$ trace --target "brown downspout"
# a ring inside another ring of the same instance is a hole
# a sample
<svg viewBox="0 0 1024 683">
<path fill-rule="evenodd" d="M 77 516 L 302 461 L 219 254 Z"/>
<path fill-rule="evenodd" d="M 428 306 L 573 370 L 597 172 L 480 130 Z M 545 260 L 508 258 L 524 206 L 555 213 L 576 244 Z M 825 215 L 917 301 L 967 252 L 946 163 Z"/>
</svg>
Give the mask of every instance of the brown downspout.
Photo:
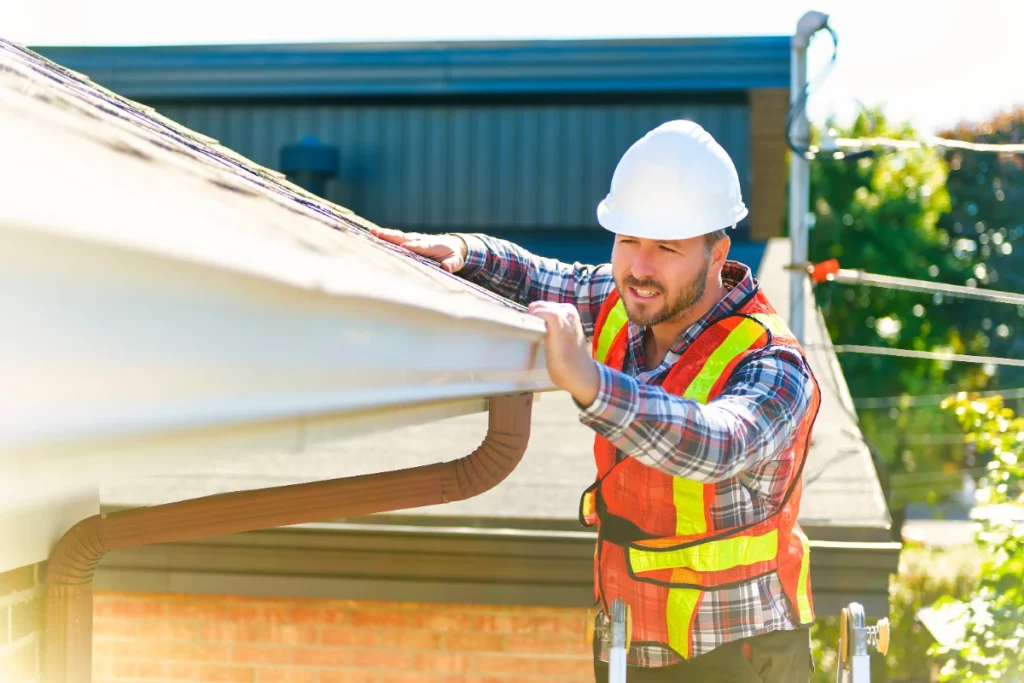
<svg viewBox="0 0 1024 683">
<path fill-rule="evenodd" d="M 175 503 L 97 515 L 77 523 L 58 541 L 48 561 L 44 669 L 46 683 L 88 683 L 91 679 L 93 574 L 98 563 L 109 550 L 152 544 L 181 541 L 457 501 L 479 495 L 501 482 L 519 463 L 528 445 L 531 417 L 532 394 L 490 398 L 488 431 L 481 445 L 469 455 L 454 461 L 369 475 L 204 497 Z"/>
</svg>

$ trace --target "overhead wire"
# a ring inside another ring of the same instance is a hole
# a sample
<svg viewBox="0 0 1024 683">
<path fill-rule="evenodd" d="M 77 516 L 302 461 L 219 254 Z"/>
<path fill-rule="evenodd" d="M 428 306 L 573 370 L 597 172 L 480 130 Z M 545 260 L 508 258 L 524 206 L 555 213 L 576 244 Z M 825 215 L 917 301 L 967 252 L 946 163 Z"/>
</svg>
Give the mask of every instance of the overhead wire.
<svg viewBox="0 0 1024 683">
<path fill-rule="evenodd" d="M 860 409 L 873 409 L 897 407 L 903 408 L 907 407 L 936 406 L 953 396 L 961 393 L 968 397 L 986 398 L 999 396 L 1005 399 L 1024 399 L 1024 388 L 1017 389 L 993 390 L 970 392 L 951 392 L 947 394 L 892 396 L 854 399 L 855 406 Z"/>
<path fill-rule="evenodd" d="M 923 351 L 875 346 L 853 345 L 837 345 L 833 347 L 836 353 L 846 353 L 868 355 L 875 355 L 929 360 L 983 364 L 1001 366 L 1024 367 L 1024 359 L 1019 359 L 988 356 L 980 356 L 933 351 Z"/>
<path fill-rule="evenodd" d="M 1024 154 L 1024 143 L 979 143 L 933 136 L 929 136 L 921 139 L 896 139 L 884 137 L 839 138 L 833 138 L 822 144 L 822 151 L 831 151 L 827 144 L 832 143 L 840 150 L 853 150 L 857 152 L 872 148 L 886 148 L 898 151 L 904 151 L 914 149 L 940 148 L 953 149 L 983 153 Z"/>
<path fill-rule="evenodd" d="M 825 276 L 826 280 L 843 284 L 854 284 L 891 289 L 920 292 L 930 294 L 942 294 L 958 297 L 1024 306 L 1024 294 L 922 280 L 877 274 L 853 269 L 840 269 Z"/>
</svg>

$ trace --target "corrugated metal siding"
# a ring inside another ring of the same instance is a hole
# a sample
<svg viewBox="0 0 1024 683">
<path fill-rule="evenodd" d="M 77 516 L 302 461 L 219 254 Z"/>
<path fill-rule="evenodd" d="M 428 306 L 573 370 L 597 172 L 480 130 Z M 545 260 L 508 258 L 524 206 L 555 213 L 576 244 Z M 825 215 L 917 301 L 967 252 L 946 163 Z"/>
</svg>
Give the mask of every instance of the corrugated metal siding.
<svg viewBox="0 0 1024 683">
<path fill-rule="evenodd" d="M 410 229 L 437 230 L 512 228 L 578 228 L 596 225 L 595 206 L 606 193 L 616 163 L 628 146 L 657 124 L 680 117 L 698 121 L 726 148 L 739 169 L 745 197 L 749 195 L 750 137 L 749 107 L 742 104 L 705 105 L 688 103 L 610 106 L 595 104 L 563 105 L 407 105 L 169 105 L 158 107 L 161 113 L 209 136 L 264 166 L 278 168 L 281 148 L 309 134 L 340 148 L 340 176 L 328 183 L 326 197 L 380 224 Z"/>
</svg>

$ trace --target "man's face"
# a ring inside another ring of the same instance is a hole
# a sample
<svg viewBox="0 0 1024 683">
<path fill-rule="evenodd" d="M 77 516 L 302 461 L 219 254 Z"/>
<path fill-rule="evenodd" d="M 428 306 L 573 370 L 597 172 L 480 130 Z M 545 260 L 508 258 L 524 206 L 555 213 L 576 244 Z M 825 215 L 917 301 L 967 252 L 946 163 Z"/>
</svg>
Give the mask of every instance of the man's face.
<svg viewBox="0 0 1024 683">
<path fill-rule="evenodd" d="M 701 299 L 705 291 L 711 259 L 703 237 L 669 241 L 662 241 L 616 235 L 611 261 L 615 283 L 630 321 L 642 327 L 649 327 L 671 320 L 692 307 Z"/>
</svg>

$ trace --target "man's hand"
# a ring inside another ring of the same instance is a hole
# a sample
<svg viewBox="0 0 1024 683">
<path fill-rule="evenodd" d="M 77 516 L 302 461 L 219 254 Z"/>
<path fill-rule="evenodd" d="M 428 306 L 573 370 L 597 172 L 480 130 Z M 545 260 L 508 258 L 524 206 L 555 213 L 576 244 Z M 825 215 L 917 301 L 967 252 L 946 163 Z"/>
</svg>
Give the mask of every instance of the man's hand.
<svg viewBox="0 0 1024 683">
<path fill-rule="evenodd" d="M 452 273 L 458 272 L 465 264 L 467 256 L 467 248 L 465 242 L 459 237 L 452 235 L 430 235 L 418 233 L 406 233 L 398 230 L 379 228 L 370 228 L 369 232 L 376 237 L 424 257 L 438 262 L 443 269 Z"/>
<path fill-rule="evenodd" d="M 573 305 L 547 302 L 535 302 L 529 305 L 529 313 L 544 320 L 547 327 L 545 342 L 547 369 L 552 380 L 556 386 L 570 393 L 579 404 L 589 407 L 596 399 L 600 386 L 600 379 L 596 364 L 590 354 L 577 309 Z"/>
</svg>

